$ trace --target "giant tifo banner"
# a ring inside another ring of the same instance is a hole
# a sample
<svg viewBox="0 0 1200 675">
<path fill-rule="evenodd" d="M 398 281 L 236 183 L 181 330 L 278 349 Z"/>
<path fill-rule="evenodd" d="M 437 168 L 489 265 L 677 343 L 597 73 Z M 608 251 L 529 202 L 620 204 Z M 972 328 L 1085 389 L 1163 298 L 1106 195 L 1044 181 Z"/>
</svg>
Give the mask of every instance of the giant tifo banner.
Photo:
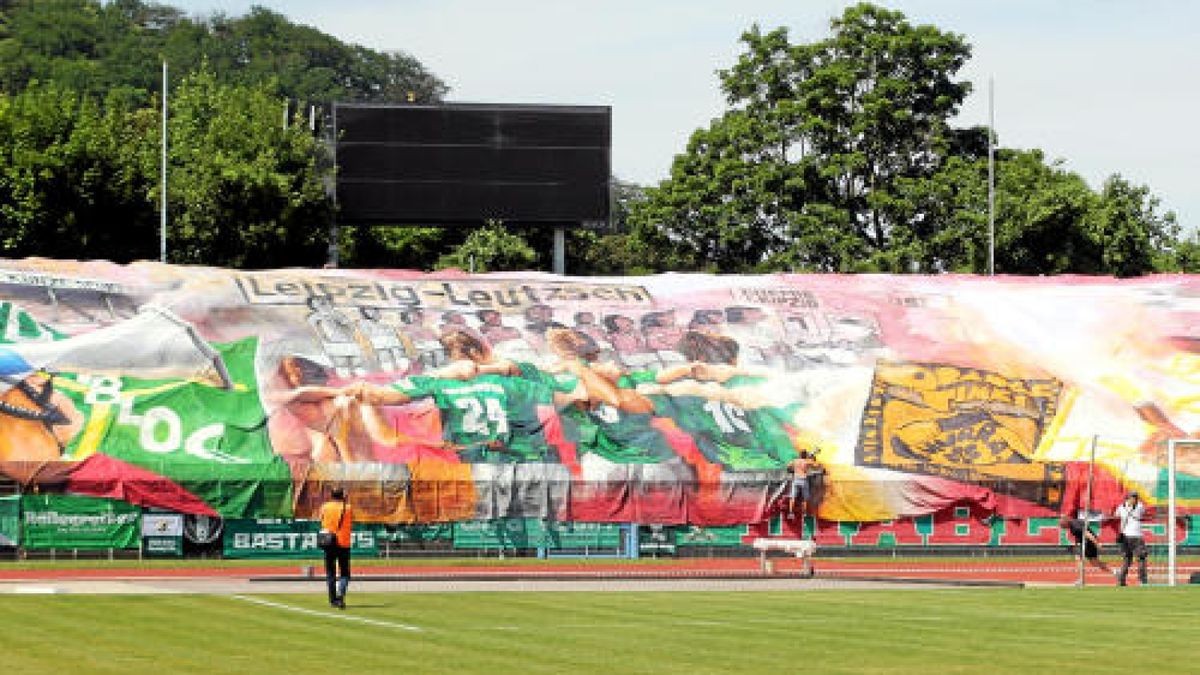
<svg viewBox="0 0 1200 675">
<path fill-rule="evenodd" d="M 825 470 L 808 513 L 833 522 L 878 522 L 962 508 L 1016 518 L 1047 518 L 1082 507 L 1109 509 L 1130 489 L 1154 506 L 1166 498 L 1165 440 L 1194 437 L 1200 429 L 1200 277 L 1167 276 L 1138 279 L 787 275 L 763 276 L 671 275 L 629 278 L 570 278 L 537 273 L 466 274 L 344 270 L 239 271 L 143 263 L 128 265 L 32 260 L 0 261 L 0 471 L 32 490 L 102 497 L 181 512 L 241 518 L 310 517 L 335 485 L 346 488 L 360 518 L 393 525 L 531 517 L 555 521 L 725 525 L 765 521 L 787 501 L 790 462 L 807 449 Z M 1182 445 L 1178 485 L 1186 508 L 1200 504 L 1200 446 Z"/>
</svg>

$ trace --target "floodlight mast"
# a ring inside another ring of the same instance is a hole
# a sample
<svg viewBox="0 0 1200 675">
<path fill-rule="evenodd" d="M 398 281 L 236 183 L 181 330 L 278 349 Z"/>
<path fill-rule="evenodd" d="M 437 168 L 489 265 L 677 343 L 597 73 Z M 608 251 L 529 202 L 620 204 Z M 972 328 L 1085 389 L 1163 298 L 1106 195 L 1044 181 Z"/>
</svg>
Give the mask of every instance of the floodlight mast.
<svg viewBox="0 0 1200 675">
<path fill-rule="evenodd" d="M 332 135 L 331 144 L 332 163 L 334 174 L 329 190 L 329 196 L 332 202 L 329 231 L 326 267 L 335 269 L 339 266 L 340 258 L 339 240 L 340 236 L 337 211 L 338 207 L 337 182 L 336 175 L 338 164 L 337 150 L 338 132 L 338 105 L 336 101 L 332 105 L 331 119 Z"/>
<path fill-rule="evenodd" d="M 989 77 L 989 94 L 988 98 L 989 104 L 988 147 L 988 211 L 989 235 L 988 276 L 994 276 L 995 272 L 995 186 L 994 139 L 995 135 L 994 106 L 994 80 Z"/>
<path fill-rule="evenodd" d="M 160 181 L 160 262 L 167 263 L 167 182 L 168 132 L 167 128 L 168 116 L 168 63 L 164 60 L 162 66 L 161 156 Z"/>
</svg>

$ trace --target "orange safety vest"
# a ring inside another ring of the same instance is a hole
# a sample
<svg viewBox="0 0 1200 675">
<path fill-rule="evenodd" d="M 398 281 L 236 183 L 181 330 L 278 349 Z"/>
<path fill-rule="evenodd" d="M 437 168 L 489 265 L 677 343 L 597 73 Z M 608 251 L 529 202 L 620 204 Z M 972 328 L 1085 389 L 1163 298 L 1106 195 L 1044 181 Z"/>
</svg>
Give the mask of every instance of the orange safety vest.
<svg viewBox="0 0 1200 675">
<path fill-rule="evenodd" d="M 344 548 L 350 548 L 352 539 L 353 510 L 345 501 L 337 500 L 332 500 L 323 504 L 320 510 L 321 529 L 335 532 L 338 546 Z"/>
</svg>

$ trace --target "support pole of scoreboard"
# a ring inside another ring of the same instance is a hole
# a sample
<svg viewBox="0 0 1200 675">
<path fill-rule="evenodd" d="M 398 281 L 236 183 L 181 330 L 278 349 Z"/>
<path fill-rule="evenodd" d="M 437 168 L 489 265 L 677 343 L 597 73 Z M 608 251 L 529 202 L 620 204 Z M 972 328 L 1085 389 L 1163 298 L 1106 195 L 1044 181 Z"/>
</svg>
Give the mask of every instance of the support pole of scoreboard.
<svg viewBox="0 0 1200 675">
<path fill-rule="evenodd" d="M 559 275 L 565 275 L 565 228 L 560 225 L 554 227 L 553 248 L 553 273 Z"/>
</svg>

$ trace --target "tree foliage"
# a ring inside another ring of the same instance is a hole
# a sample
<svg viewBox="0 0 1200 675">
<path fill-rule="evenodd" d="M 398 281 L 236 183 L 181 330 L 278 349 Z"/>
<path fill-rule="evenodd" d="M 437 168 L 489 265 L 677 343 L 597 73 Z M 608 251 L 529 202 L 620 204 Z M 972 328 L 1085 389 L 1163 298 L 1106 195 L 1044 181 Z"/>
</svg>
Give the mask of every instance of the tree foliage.
<svg viewBox="0 0 1200 675">
<path fill-rule="evenodd" d="M 811 44 L 792 44 L 784 27 L 764 33 L 756 26 L 741 37 L 746 50 L 730 70 L 720 72 L 720 84 L 731 109 L 708 128 L 697 131 L 673 166 L 670 179 L 651 192 L 650 204 L 634 217 L 642 232 L 653 226 L 683 250 L 683 260 L 697 267 L 737 271 L 787 266 L 817 270 L 850 270 L 865 264 L 889 269 L 899 263 L 894 244 L 921 238 L 933 216 L 905 197 L 913 181 L 927 180 L 941 170 L 958 137 L 948 123 L 969 91 L 969 85 L 953 79 L 971 53 L 963 37 L 928 26 L 913 26 L 899 13 L 865 4 L 852 7 L 832 23 L 832 36 Z"/>
<path fill-rule="evenodd" d="M 630 214 L 631 236 L 654 268 L 737 272 L 757 270 L 983 272 L 988 271 L 987 130 L 954 128 L 951 122 L 971 88 L 957 76 L 971 54 L 963 36 L 911 23 L 900 13 L 865 3 L 850 7 L 832 22 L 829 37 L 807 44 L 792 44 L 784 27 L 764 33 L 756 26 L 742 36 L 744 51 L 733 66 L 718 75 L 729 109 L 707 127 L 697 130 L 673 164 L 670 177 L 648 193 Z M 1128 276 L 1169 268 L 1183 260 L 1173 213 L 1159 214 L 1159 202 L 1148 190 L 1113 175 L 1098 193 L 1057 162 L 1047 162 L 1040 151 L 1003 150 L 997 160 L 996 267 L 1000 272 L 1025 274 L 1098 273 Z"/>
<path fill-rule="evenodd" d="M 1091 225 L 1101 251 L 1101 271 L 1125 277 L 1138 275 L 1153 270 L 1197 270 L 1196 264 L 1184 267 L 1176 257 L 1177 251 L 1183 247 L 1182 231 L 1173 212 L 1161 212 L 1159 199 L 1151 193 L 1148 187 L 1133 184 L 1115 173 L 1106 180 L 1099 193 L 1100 202 L 1091 215 Z"/>
<path fill-rule="evenodd" d="M 449 253 L 440 257 L 435 266 L 439 269 L 450 268 L 478 272 L 529 269 L 537 258 L 537 254 L 524 238 L 506 228 L 500 222 L 492 221 L 468 234 L 464 242 Z"/>
<path fill-rule="evenodd" d="M 203 69 L 183 81 L 175 96 L 169 125 L 171 170 L 167 192 L 172 212 L 171 261 L 241 267 L 271 267 L 280 260 L 317 267 L 324 259 L 331 207 L 318 166 L 324 148 L 299 120 L 285 127 L 279 119 L 279 98 L 271 93 L 270 85 L 221 85 L 209 71 Z"/>
<path fill-rule="evenodd" d="M 447 88 L 413 59 L 402 54 L 386 54 L 344 44 L 312 28 L 292 24 L 279 15 L 257 7 L 244 17 L 191 19 L 175 8 L 132 0 L 101 3 L 91 0 L 17 1 L 0 6 L 0 255 L 10 257 L 32 255 L 124 261 L 159 257 L 160 63 L 171 62 L 172 86 L 169 122 L 168 248 L 170 261 L 244 267 L 321 264 L 325 259 L 333 206 L 325 187 L 331 175 L 324 148 L 303 119 L 285 119 L 290 99 L 313 101 L 352 100 L 430 101 L 442 97 Z M 344 236 L 350 250 L 371 253 L 370 237 Z M 435 249 L 421 259 L 427 264 L 443 251 Z"/>
<path fill-rule="evenodd" d="M 17 92 L 35 80 L 52 81 L 63 87 L 102 98 L 114 90 L 124 91 L 143 103 L 160 89 L 161 64 L 168 61 L 173 77 L 181 78 L 206 66 L 222 83 L 252 85 L 273 82 L 279 95 L 306 102 L 330 102 L 336 100 L 392 102 L 440 100 L 448 90 L 444 83 L 408 54 L 380 52 L 342 42 L 311 27 L 294 24 L 281 15 L 258 6 L 244 16 L 232 18 L 218 13 L 206 18 L 190 17 L 174 7 L 137 0 L 16 0 L 0 14 L 0 91 Z"/>
<path fill-rule="evenodd" d="M 55 85 L 37 85 L 15 96 L 0 95 L 0 255 L 33 255 L 63 258 L 104 258 L 123 260 L 152 257 L 157 248 L 157 218 L 147 196 L 156 190 L 157 179 L 144 170 L 153 149 L 147 142 L 158 122 L 155 116 L 114 99 L 106 105 Z"/>
<path fill-rule="evenodd" d="M 257 268 L 279 263 L 318 265 L 324 259 L 326 230 L 332 216 L 319 165 L 323 148 L 303 125 L 282 126 L 279 115 L 281 101 L 268 85 L 253 87 L 220 84 L 204 69 L 180 83 L 169 124 L 169 257 L 170 261 Z M 0 254 L 11 257 L 30 255 L 66 258 L 102 258 L 117 261 L 158 258 L 159 244 L 160 119 L 152 108 L 133 108 L 118 98 L 102 105 L 91 97 L 52 85 L 34 85 L 14 97 L 0 95 Z"/>
</svg>

